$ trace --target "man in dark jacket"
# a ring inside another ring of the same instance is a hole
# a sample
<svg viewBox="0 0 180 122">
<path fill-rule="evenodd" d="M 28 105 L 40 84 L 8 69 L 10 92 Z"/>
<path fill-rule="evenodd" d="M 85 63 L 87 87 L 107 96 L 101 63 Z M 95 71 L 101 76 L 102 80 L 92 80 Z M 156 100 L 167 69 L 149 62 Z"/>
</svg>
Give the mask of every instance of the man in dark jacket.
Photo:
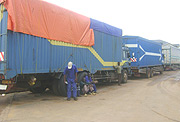
<svg viewBox="0 0 180 122">
<path fill-rule="evenodd" d="M 118 66 L 113 66 L 116 70 L 118 77 L 118 85 L 121 85 L 121 69 L 120 62 L 118 62 Z"/>
</svg>

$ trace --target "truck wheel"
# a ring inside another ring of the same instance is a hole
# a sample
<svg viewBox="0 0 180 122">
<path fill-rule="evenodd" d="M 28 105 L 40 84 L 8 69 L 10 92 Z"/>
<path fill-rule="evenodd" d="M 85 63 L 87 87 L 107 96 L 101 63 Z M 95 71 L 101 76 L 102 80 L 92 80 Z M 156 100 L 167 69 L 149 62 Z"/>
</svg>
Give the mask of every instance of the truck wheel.
<svg viewBox="0 0 180 122">
<path fill-rule="evenodd" d="M 58 79 L 58 88 L 59 94 L 60 92 L 62 96 L 66 97 L 67 95 L 67 86 L 64 82 L 64 76 L 62 75 L 60 79 L 59 81 Z"/>
<path fill-rule="evenodd" d="M 38 93 L 43 93 L 46 89 L 46 87 L 37 87 L 33 88 L 30 88 L 30 91 L 35 94 Z"/>
<path fill-rule="evenodd" d="M 150 78 L 150 69 L 147 69 L 146 72 L 146 78 Z"/>
<path fill-rule="evenodd" d="M 85 76 L 89 74 L 87 72 L 83 72 L 79 74 L 78 82 L 82 81 Z"/>
<path fill-rule="evenodd" d="M 152 68 L 150 70 L 150 77 L 152 78 L 154 76 L 154 72 Z"/>
<path fill-rule="evenodd" d="M 77 79 L 78 81 L 76 82 L 81 82 L 79 81 L 80 77 L 80 75 L 84 72 L 79 72 L 81 73 L 78 73 Z"/>
<path fill-rule="evenodd" d="M 160 74 L 163 74 L 163 71 L 160 71 Z"/>
<path fill-rule="evenodd" d="M 58 89 L 58 79 L 54 79 L 53 81 L 52 88 L 54 94 L 58 96 L 62 95 L 61 94 Z"/>
<path fill-rule="evenodd" d="M 127 70 L 123 70 L 122 75 L 122 83 L 127 83 L 128 77 L 128 75 Z"/>
</svg>

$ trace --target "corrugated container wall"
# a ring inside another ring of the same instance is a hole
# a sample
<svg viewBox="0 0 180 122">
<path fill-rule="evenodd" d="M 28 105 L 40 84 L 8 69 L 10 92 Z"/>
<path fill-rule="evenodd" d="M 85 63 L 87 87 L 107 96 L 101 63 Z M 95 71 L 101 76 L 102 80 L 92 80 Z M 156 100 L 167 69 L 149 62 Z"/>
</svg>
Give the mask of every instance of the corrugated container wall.
<svg viewBox="0 0 180 122">
<path fill-rule="evenodd" d="M 63 71 L 68 62 L 71 61 L 75 64 L 76 64 L 79 69 L 87 70 L 93 73 L 94 73 L 98 70 L 102 70 L 104 68 L 112 68 L 113 65 L 107 66 L 109 65 L 105 63 L 107 62 L 121 62 L 122 51 L 121 50 L 122 43 L 121 38 L 113 36 L 96 31 L 95 32 L 95 45 L 92 47 L 78 46 L 62 42 L 59 42 L 29 35 L 20 33 L 16 33 L 11 31 L 8 31 L 8 51 L 7 55 L 8 65 L 7 63 L 8 74 L 7 76 L 11 77 L 21 73 L 25 74 L 34 73 L 45 73 L 52 72 Z"/>
</svg>

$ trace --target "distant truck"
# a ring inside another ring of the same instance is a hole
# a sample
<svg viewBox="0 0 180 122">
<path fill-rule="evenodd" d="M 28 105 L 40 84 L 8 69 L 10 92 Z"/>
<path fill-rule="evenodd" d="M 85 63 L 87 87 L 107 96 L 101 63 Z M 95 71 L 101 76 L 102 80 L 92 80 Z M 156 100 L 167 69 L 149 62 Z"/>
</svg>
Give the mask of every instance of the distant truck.
<svg viewBox="0 0 180 122">
<path fill-rule="evenodd" d="M 177 47 L 171 44 L 167 43 L 164 44 L 163 42 L 162 48 L 162 52 L 164 55 L 164 66 L 165 70 L 175 70 L 180 68 L 180 48 Z"/>
<path fill-rule="evenodd" d="M 136 36 L 123 36 L 123 43 L 129 48 L 131 64 L 132 75 L 143 74 L 148 78 L 153 77 L 155 71 L 156 72 L 160 72 L 161 75 L 163 72 L 163 61 L 162 46 L 161 44 L 144 38 Z"/>
<path fill-rule="evenodd" d="M 22 0 L 14 1 L 16 0 L 7 0 L 1 2 L 0 38 L 0 93 L 7 93 L 25 90 L 29 90 L 34 93 L 39 93 L 44 92 L 46 88 L 50 89 L 57 95 L 66 96 L 66 86 L 63 79 L 63 72 L 69 61 L 71 61 L 78 67 L 78 81 L 81 81 L 88 72 L 92 73 L 93 80 L 98 80 L 99 82 L 117 80 L 118 78 L 117 73 L 113 66 L 117 66 L 119 61 L 122 68 L 122 81 L 127 83 L 128 75 L 130 72 L 130 64 L 128 56 L 128 48 L 123 46 L 122 34 L 122 30 L 99 21 L 92 19 L 86 17 L 73 12 L 39 0 L 34 1 L 30 0 L 26 1 Z"/>
</svg>

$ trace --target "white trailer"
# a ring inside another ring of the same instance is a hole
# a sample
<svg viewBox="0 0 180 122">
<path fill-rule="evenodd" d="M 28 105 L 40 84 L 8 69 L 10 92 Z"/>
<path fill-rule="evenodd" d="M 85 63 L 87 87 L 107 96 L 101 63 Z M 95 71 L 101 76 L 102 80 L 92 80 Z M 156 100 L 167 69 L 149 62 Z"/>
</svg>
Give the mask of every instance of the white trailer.
<svg viewBox="0 0 180 122">
<path fill-rule="evenodd" d="M 164 55 L 164 66 L 165 70 L 175 70 L 180 68 L 180 48 L 169 43 L 165 43 L 167 44 L 163 44 L 162 47 L 162 52 Z"/>
</svg>

